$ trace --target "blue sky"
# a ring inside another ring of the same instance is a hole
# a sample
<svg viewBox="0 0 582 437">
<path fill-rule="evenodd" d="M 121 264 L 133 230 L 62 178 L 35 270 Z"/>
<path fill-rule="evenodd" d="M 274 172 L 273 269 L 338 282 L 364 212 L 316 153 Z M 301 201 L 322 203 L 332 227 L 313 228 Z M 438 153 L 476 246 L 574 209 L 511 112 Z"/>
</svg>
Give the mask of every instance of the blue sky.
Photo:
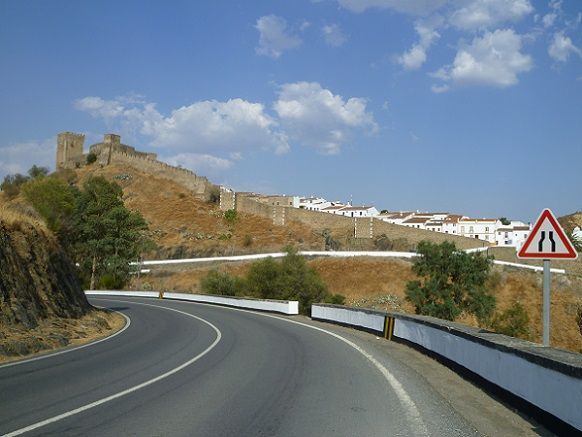
<svg viewBox="0 0 582 437">
<path fill-rule="evenodd" d="M 217 183 L 239 190 L 298 195 L 315 195 L 393 210 L 441 210 L 478 217 L 507 217 L 532 221 L 547 206 L 560 216 L 582 208 L 582 2 L 519 0 L 287 0 L 194 2 L 188 1 L 5 1 L 0 2 L 0 59 L 0 175 L 26 171 L 33 163 L 54 167 L 56 133 L 63 131 L 86 133 L 86 147 L 100 140 L 105 132 L 121 133 L 123 142 L 158 154 L 162 160 L 187 167 Z"/>
</svg>

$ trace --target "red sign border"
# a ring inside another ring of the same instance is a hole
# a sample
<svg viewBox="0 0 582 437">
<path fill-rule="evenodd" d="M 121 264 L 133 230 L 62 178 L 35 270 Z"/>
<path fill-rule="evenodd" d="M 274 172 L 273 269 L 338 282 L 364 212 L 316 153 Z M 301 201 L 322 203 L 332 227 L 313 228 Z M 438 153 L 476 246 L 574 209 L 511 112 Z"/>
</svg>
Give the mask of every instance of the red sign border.
<svg viewBox="0 0 582 437">
<path fill-rule="evenodd" d="M 576 259 L 579 255 L 566 236 L 564 231 L 554 216 L 550 209 L 546 209 L 543 210 L 535 224 L 527 239 L 522 246 L 517 255 L 518 258 L 553 259 Z M 525 253 L 531 244 L 538 231 L 545 219 L 548 219 L 565 247 L 568 251 L 568 253 L 562 253 L 558 254 L 554 253 L 539 253 L 531 254 Z"/>
</svg>

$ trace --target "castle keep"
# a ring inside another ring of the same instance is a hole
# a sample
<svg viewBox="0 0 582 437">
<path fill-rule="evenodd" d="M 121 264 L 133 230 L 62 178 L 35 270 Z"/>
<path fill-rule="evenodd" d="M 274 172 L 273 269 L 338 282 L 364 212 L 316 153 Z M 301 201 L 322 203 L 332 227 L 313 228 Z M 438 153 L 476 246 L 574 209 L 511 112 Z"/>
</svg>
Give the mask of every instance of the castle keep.
<svg viewBox="0 0 582 437">
<path fill-rule="evenodd" d="M 127 165 L 154 176 L 169 179 L 189 189 L 198 197 L 208 199 L 213 185 L 204 177 L 198 176 L 189 170 L 172 166 L 157 160 L 156 153 L 146 153 L 138 151 L 133 147 L 121 143 L 121 136 L 114 134 L 105 134 L 102 142 L 91 145 L 88 151 L 96 156 L 96 161 L 93 165 L 107 166 L 112 164 Z M 85 135 L 68 132 L 58 133 L 57 144 L 56 170 L 79 168 L 87 164 L 87 155 L 83 151 Z"/>
</svg>

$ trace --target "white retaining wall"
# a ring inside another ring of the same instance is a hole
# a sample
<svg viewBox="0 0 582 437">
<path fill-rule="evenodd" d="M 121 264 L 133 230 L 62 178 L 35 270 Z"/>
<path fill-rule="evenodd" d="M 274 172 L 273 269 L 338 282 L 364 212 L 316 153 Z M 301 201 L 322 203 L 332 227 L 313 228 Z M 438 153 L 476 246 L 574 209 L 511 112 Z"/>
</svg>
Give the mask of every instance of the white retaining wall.
<svg viewBox="0 0 582 437">
<path fill-rule="evenodd" d="M 209 295 L 182 293 L 167 292 L 162 295 L 164 299 L 184 300 L 189 301 L 215 304 L 248 309 L 276 312 L 291 315 L 295 315 L 299 313 L 298 308 L 298 301 L 264 300 L 259 299 Z M 84 293 L 89 296 L 119 296 L 148 297 L 159 298 L 159 292 L 151 291 L 127 291 L 105 290 L 88 290 Z"/>
<path fill-rule="evenodd" d="M 523 399 L 582 431 L 582 357 L 560 351 L 555 352 L 573 358 L 574 364 L 535 354 L 537 348 L 541 353 L 550 349 L 517 340 L 511 340 L 512 344 L 521 347 L 513 349 L 506 345 L 500 347 L 497 343 L 476 336 L 472 337 L 464 330 L 461 336 L 454 328 L 447 329 L 446 322 L 435 322 L 432 327 L 424 320 L 415 321 L 413 316 L 399 317 L 398 314 L 390 313 L 395 319 L 393 336 L 421 346 L 464 367 L 487 380 Z M 387 313 L 351 308 L 323 305 L 312 305 L 312 318 L 361 327 L 382 332 L 384 323 L 379 323 L 378 318 L 385 319 Z M 571 372 L 559 370 L 569 366 L 577 370 Z"/>
</svg>

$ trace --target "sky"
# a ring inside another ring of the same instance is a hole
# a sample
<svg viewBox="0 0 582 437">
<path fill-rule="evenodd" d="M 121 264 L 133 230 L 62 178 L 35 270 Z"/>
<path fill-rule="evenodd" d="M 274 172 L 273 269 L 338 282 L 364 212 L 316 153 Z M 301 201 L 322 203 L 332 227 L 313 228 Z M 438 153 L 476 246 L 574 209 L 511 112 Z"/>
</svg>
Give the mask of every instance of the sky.
<svg viewBox="0 0 582 437">
<path fill-rule="evenodd" d="M 546 206 L 559 216 L 582 209 L 582 2 L 577 0 L 359 0 L 169 1 L 60 1 L 1 0 L 0 5 L 0 176 L 26 171 L 34 164 L 55 168 L 56 135 L 64 130 L 86 134 L 85 149 L 108 133 L 119 133 L 123 143 L 157 154 L 161 160 L 190 169 L 236 191 L 253 191 L 267 194 L 312 195 L 390 210 L 446 211 L 478 218 L 503 216 L 532 222 Z"/>
</svg>

